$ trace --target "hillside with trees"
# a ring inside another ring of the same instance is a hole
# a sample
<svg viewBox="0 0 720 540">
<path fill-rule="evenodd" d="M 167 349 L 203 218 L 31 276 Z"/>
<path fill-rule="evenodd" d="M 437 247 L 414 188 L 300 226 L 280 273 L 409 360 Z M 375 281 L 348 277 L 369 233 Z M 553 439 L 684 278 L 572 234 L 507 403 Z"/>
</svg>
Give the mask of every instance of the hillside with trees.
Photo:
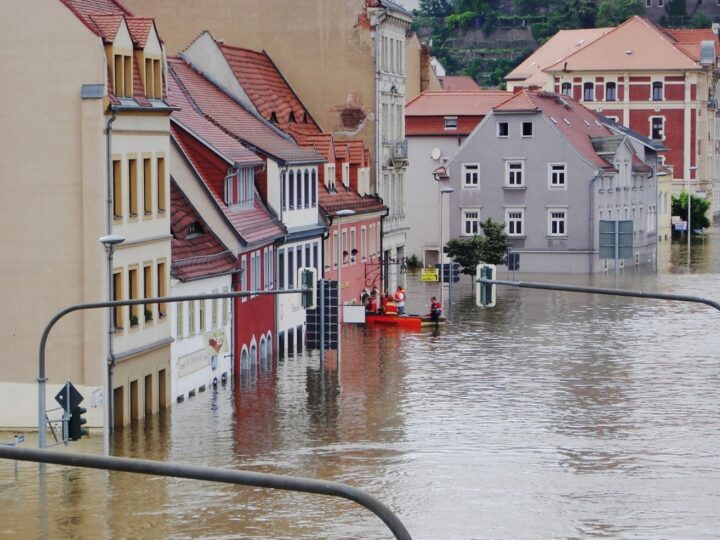
<svg viewBox="0 0 720 540">
<path fill-rule="evenodd" d="M 421 39 L 431 45 L 432 54 L 440 60 L 449 75 L 469 75 L 485 88 L 503 86 L 505 75 L 559 30 L 568 29 L 614 26 L 634 15 L 643 15 L 645 11 L 645 0 L 421 0 L 413 26 Z M 704 14 L 687 14 L 685 0 L 668 0 L 664 14 L 658 22 L 663 26 L 674 27 L 708 28 L 712 21 Z"/>
</svg>

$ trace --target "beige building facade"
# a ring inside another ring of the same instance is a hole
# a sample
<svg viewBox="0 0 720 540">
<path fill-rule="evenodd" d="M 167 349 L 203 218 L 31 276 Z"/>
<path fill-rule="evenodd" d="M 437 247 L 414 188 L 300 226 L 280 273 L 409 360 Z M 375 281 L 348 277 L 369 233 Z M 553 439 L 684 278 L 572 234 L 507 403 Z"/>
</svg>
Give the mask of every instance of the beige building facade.
<svg viewBox="0 0 720 540">
<path fill-rule="evenodd" d="M 0 63 L 4 72 L 0 85 L 0 176 L 5 192 L 0 205 L 0 222 L 9 233 L 4 238 L 0 280 L 3 302 L 0 368 L 0 428 L 31 429 L 38 424 L 38 348 L 43 329 L 53 315 L 70 305 L 107 301 L 109 276 L 106 253 L 98 238 L 110 233 L 127 238 L 115 252 L 112 273 L 119 299 L 140 298 L 166 293 L 170 258 L 168 179 L 169 111 L 162 98 L 164 54 L 153 23 L 133 18 L 121 11 L 92 20 L 85 0 L 11 0 L 4 4 L 0 27 Z M 57 407 L 53 397 L 67 380 L 72 382 L 84 397 L 89 427 L 103 426 L 105 403 L 115 403 L 115 423 L 126 423 L 153 413 L 166 404 L 169 393 L 169 324 L 164 309 L 148 305 L 116 310 L 112 399 L 106 395 L 104 381 L 108 358 L 108 311 L 82 310 L 62 318 L 51 331 L 46 354 L 47 408 Z M 58 419 L 59 410 L 48 414 Z"/>
</svg>

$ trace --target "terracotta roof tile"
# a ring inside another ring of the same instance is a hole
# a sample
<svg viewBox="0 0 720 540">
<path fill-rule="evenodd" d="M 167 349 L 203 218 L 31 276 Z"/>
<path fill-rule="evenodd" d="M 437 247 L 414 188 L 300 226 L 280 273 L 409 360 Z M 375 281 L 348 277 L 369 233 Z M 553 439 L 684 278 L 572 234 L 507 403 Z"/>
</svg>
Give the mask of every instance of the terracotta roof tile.
<svg viewBox="0 0 720 540">
<path fill-rule="evenodd" d="M 290 140 L 283 137 L 247 110 L 240 104 L 205 78 L 197 71 L 180 59 L 172 59 L 167 62 L 195 107 L 207 118 L 215 124 L 245 143 L 281 160 L 291 162 L 323 162 L 323 157 L 313 152 L 303 149 Z"/>
<path fill-rule="evenodd" d="M 506 100 L 512 95 L 511 92 L 483 90 L 467 92 L 447 92 L 425 91 L 406 104 L 406 116 L 445 116 L 449 115 L 460 116 L 483 116 L 489 113 L 492 108 Z"/>
<path fill-rule="evenodd" d="M 171 271 L 174 277 L 183 281 L 231 272 L 237 268 L 237 262 L 235 256 L 227 249 L 194 209 L 185 195 L 175 182 L 171 180 L 171 203 L 172 261 Z M 202 232 L 198 234 L 191 234 L 190 229 L 197 224 Z"/>
<path fill-rule="evenodd" d="M 100 35 L 106 43 L 110 43 L 114 41 L 124 16 L 120 13 L 114 14 L 93 14 L 88 17 L 95 25 L 100 32 Z"/>
<path fill-rule="evenodd" d="M 321 208 L 327 215 L 334 216 L 338 210 L 349 209 L 355 210 L 358 213 L 366 213 L 385 210 L 385 207 L 379 198 L 372 196 L 362 196 L 338 183 L 336 185 L 337 191 L 333 192 L 328 191 L 324 186 L 320 186 L 319 193 L 319 203 Z"/>
<path fill-rule="evenodd" d="M 59 0 L 65 5 L 92 31 L 96 34 L 102 37 L 103 35 L 102 31 L 92 19 L 90 15 L 117 14 L 132 16 L 132 13 L 120 3 L 114 0 Z"/>
<path fill-rule="evenodd" d="M 332 163 L 336 161 L 335 147 L 332 135 L 327 133 L 319 133 L 297 138 L 299 145 L 305 148 L 311 149 L 324 157 L 326 161 Z"/>
<path fill-rule="evenodd" d="M 444 91 L 477 91 L 481 89 L 471 76 L 440 76 L 438 79 Z"/>
<path fill-rule="evenodd" d="M 290 132 L 297 126 L 305 126 L 309 133 L 320 133 L 321 130 L 269 56 L 265 53 L 218 43 L 220 49 L 238 81 L 261 115 L 268 121 L 272 120 L 283 131 Z"/>
<path fill-rule="evenodd" d="M 154 26 L 154 21 L 152 18 L 138 17 L 126 17 L 126 23 L 132 38 L 136 46 L 142 49 L 146 45 L 150 30 Z"/>
<path fill-rule="evenodd" d="M 347 145 L 349 154 L 350 163 L 362 167 L 369 167 L 369 153 L 365 146 L 363 141 L 357 140 L 350 140 L 348 141 L 342 141 Z"/>
<path fill-rule="evenodd" d="M 562 70 L 575 71 L 585 71 L 609 69 L 618 70 L 633 70 L 642 71 L 657 70 L 698 69 L 698 64 L 689 57 L 686 52 L 677 47 L 677 41 L 672 35 L 643 17 L 634 16 L 586 46 L 545 69 L 546 72 Z"/>
<path fill-rule="evenodd" d="M 252 165 L 261 165 L 263 160 L 243 146 L 241 143 L 214 124 L 201 113 L 188 98 L 178 81 L 172 68 L 168 74 L 168 102 L 179 109 L 172 112 L 172 119 L 182 124 L 185 130 L 190 131 L 229 159 L 239 164 Z"/>
<path fill-rule="evenodd" d="M 192 165 L 217 205 L 246 244 L 264 243 L 273 241 L 284 234 L 284 230 L 282 226 L 259 201 L 257 196 L 251 208 L 232 209 L 224 202 L 224 180 L 230 164 L 212 151 L 193 135 L 176 124 L 171 123 L 171 136 L 178 145 L 182 152 Z"/>
<path fill-rule="evenodd" d="M 550 78 L 543 70 L 565 58 L 571 54 L 587 46 L 610 31 L 613 27 L 605 28 L 560 30 L 504 78 L 509 81 L 518 81 L 525 86 L 536 85 L 542 87 Z"/>
</svg>

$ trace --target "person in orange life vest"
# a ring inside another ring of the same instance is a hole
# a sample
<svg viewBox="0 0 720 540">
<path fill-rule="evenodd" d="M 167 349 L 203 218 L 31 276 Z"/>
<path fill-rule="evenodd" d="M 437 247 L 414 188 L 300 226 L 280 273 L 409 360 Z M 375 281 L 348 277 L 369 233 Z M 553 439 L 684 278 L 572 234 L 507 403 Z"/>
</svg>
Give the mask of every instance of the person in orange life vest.
<svg viewBox="0 0 720 540">
<path fill-rule="evenodd" d="M 398 286 L 394 295 L 394 299 L 397 305 L 397 311 L 399 315 L 405 315 L 405 290 L 400 286 Z"/>
<path fill-rule="evenodd" d="M 440 303 L 434 295 L 431 299 L 430 310 L 429 317 L 434 321 L 438 321 L 442 313 L 442 307 Z"/>
<path fill-rule="evenodd" d="M 385 298 L 384 313 L 387 315 L 397 315 L 398 313 L 397 305 L 393 297 L 388 293 Z"/>
</svg>

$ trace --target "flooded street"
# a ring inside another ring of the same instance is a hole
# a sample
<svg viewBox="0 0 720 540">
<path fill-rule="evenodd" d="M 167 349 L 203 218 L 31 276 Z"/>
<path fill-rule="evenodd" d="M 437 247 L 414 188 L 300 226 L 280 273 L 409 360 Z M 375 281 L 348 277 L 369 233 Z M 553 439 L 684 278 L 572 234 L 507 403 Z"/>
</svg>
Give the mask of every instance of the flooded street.
<svg viewBox="0 0 720 540">
<path fill-rule="evenodd" d="M 715 538 L 720 528 L 720 313 L 705 305 L 500 288 L 495 309 L 477 309 L 468 277 L 454 288 L 450 324 L 438 335 L 348 326 L 343 333 L 343 361 L 320 363 L 317 353 L 306 353 L 246 372 L 238 384 L 207 391 L 144 423 L 115 432 L 113 455 L 329 479 L 361 488 L 391 507 L 416 539 L 543 538 Z M 43 497 L 36 464 L 0 462 L 0 536 L 31 538 L 389 538 L 388 530 L 374 515 L 353 503 L 333 498 L 218 484 L 49 466 Z M 618 287 L 720 298 L 720 228 L 693 244 L 691 272 L 687 272 L 685 244 L 662 244 L 658 274 L 639 274 L 631 267 L 616 279 Z M 616 276 L 542 276 L 517 273 L 516 279 L 614 287 Z M 411 312 L 423 311 L 439 287 L 408 277 L 408 307 Z M 99 432 L 68 449 L 101 454 L 103 437 Z"/>
</svg>

